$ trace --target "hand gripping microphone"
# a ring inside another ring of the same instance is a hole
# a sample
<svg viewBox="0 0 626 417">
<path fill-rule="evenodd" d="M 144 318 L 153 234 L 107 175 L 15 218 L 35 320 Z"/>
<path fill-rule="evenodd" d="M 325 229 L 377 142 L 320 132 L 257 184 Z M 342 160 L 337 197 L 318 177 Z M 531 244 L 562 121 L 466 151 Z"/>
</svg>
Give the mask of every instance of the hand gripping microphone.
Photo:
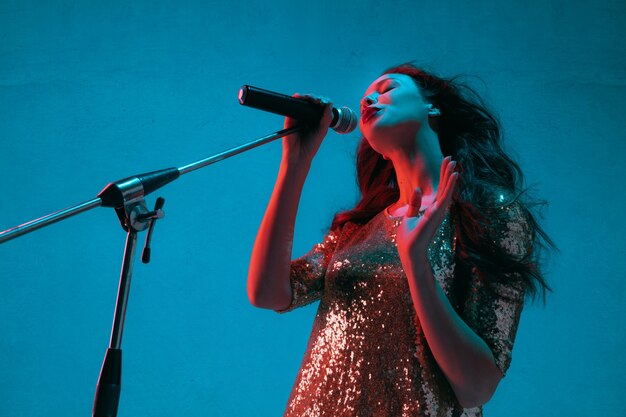
<svg viewBox="0 0 626 417">
<path fill-rule="evenodd" d="M 318 124 L 322 117 L 324 106 L 309 102 L 305 100 L 247 85 L 243 85 L 239 91 L 238 98 L 240 104 L 254 108 L 293 118 L 301 121 L 307 124 Z M 358 115 L 348 107 L 332 108 L 333 116 L 330 127 L 338 133 L 350 133 L 355 129 L 358 121 Z"/>
</svg>

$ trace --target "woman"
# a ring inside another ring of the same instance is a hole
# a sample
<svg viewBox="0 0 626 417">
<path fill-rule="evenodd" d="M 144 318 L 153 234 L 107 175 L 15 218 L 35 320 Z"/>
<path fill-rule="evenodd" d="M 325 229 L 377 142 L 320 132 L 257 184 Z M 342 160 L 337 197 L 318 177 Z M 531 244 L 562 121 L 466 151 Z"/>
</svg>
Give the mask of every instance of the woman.
<svg viewBox="0 0 626 417">
<path fill-rule="evenodd" d="M 514 339 L 525 296 L 549 290 L 537 267 L 538 250 L 548 240 L 520 196 L 521 171 L 501 149 L 499 125 L 470 88 L 429 74 L 408 63 L 388 70 L 370 85 L 362 99 L 360 127 L 364 137 L 358 148 L 357 173 L 362 198 L 353 209 L 336 215 L 327 237 L 307 254 L 291 262 L 293 231 L 300 194 L 313 157 L 328 129 L 332 105 L 324 100 L 305 97 L 327 105 L 320 127 L 283 141 L 283 154 L 278 179 L 254 246 L 248 278 L 248 293 L 252 305 L 283 312 L 321 299 L 303 362 L 287 405 L 286 416 L 482 416 L 482 405 L 489 400 L 509 366 Z M 296 122 L 287 118 L 286 128 Z"/>
</svg>

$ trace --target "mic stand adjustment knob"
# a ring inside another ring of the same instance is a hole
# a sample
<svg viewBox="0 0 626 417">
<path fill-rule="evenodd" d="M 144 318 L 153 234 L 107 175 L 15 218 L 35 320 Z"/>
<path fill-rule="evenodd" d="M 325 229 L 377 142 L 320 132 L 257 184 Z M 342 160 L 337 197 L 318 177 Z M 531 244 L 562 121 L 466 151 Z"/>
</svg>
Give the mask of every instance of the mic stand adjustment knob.
<svg viewBox="0 0 626 417">
<path fill-rule="evenodd" d="M 143 251 L 142 252 L 142 262 L 145 264 L 150 263 L 151 251 L 150 245 L 155 224 L 157 219 L 163 218 L 165 214 L 162 209 L 165 201 L 163 197 L 158 197 L 155 204 L 154 210 L 140 215 L 141 220 L 149 222 L 149 226 Z"/>
</svg>

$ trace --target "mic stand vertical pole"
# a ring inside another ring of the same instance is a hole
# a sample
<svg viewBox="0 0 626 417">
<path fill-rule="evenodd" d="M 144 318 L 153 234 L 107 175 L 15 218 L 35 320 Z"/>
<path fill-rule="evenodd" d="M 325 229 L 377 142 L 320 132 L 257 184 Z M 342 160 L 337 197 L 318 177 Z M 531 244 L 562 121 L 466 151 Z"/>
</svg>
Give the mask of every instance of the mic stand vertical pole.
<svg viewBox="0 0 626 417">
<path fill-rule="evenodd" d="M 124 223 L 127 230 L 127 235 L 122 266 L 111 335 L 109 347 L 106 352 L 96 389 L 93 412 L 93 417 L 116 417 L 121 390 L 122 353 L 121 346 L 124 325 L 137 242 L 138 231 L 144 230 L 149 226 L 151 217 L 155 214 L 147 211 L 144 199 L 142 199 L 123 209 L 125 214 Z M 119 216 L 123 210 L 118 210 Z"/>
<path fill-rule="evenodd" d="M 108 185 L 98 196 L 105 207 L 114 207 L 122 226 L 127 232 L 127 236 L 121 273 L 110 343 L 105 355 L 97 385 L 92 417 L 116 417 L 121 390 L 121 379 L 122 359 L 121 342 L 137 241 L 137 232 L 147 229 L 150 225 L 150 219 L 154 220 L 159 217 L 157 211 L 149 212 L 143 198 L 147 194 L 184 174 L 188 173 L 277 139 L 302 130 L 303 126 L 295 126 L 265 136 L 246 144 L 239 146 L 177 169 L 171 168 L 128 178 Z"/>
<path fill-rule="evenodd" d="M 121 273 L 110 343 L 105 355 L 96 389 L 93 413 L 93 417 L 116 417 L 121 390 L 121 381 L 122 359 L 121 341 L 132 273 L 133 262 L 137 243 L 137 232 L 129 228 L 127 236 Z"/>
</svg>

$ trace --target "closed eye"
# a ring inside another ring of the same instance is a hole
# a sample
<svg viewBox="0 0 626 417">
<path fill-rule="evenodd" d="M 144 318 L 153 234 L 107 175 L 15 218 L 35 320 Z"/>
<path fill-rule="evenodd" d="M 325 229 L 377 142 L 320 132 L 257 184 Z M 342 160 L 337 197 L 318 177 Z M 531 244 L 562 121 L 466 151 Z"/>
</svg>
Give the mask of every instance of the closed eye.
<svg viewBox="0 0 626 417">
<path fill-rule="evenodd" d="M 382 89 L 380 93 L 383 94 L 391 90 L 396 86 L 394 85 L 388 85 L 386 86 Z"/>
</svg>

